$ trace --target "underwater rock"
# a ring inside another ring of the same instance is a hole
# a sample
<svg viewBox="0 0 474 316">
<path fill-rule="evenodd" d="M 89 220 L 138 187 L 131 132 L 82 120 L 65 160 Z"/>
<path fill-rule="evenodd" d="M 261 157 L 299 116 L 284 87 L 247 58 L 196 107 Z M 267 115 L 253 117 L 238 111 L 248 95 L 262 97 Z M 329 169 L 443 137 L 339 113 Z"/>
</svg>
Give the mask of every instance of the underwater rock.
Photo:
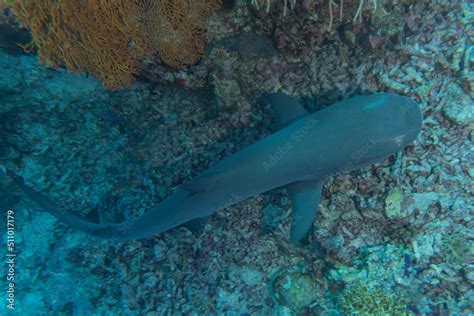
<svg viewBox="0 0 474 316">
<path fill-rule="evenodd" d="M 440 194 L 436 192 L 419 192 L 410 194 L 407 198 L 408 202 L 405 211 L 404 211 L 407 215 L 412 214 L 417 210 L 423 215 L 429 213 L 430 208 L 433 204 L 438 203 L 443 207 L 449 207 L 451 204 L 451 196 L 444 194 Z"/>
<path fill-rule="evenodd" d="M 329 238 L 323 242 L 323 246 L 328 250 L 330 251 L 332 250 L 336 250 L 344 245 L 344 236 L 342 235 L 336 235 Z"/>
<path fill-rule="evenodd" d="M 224 48 L 230 52 L 236 51 L 242 59 L 259 58 L 271 57 L 276 56 L 277 52 L 273 45 L 271 41 L 268 37 L 256 33 L 250 32 L 241 32 L 240 34 L 232 36 L 222 39 L 220 43 Z"/>
<path fill-rule="evenodd" d="M 441 243 L 442 237 L 439 232 L 430 232 L 429 234 L 421 233 L 412 241 L 412 247 L 414 255 L 417 260 L 421 262 L 429 262 L 430 257 L 434 256 L 435 254 L 439 252 L 439 246 Z"/>
<path fill-rule="evenodd" d="M 472 268 L 472 259 L 474 256 L 474 248 L 472 242 L 472 229 L 459 223 L 454 223 L 448 220 L 441 220 L 427 224 L 423 228 L 415 237 L 412 242 L 412 250 L 419 266 L 422 265 L 429 268 L 424 270 L 424 279 L 432 284 L 435 282 L 438 283 L 442 280 L 449 281 L 458 280 L 462 279 L 461 275 Z M 466 222 L 472 222 L 472 219 L 466 216 Z"/>
<path fill-rule="evenodd" d="M 225 108 L 229 107 L 234 105 L 234 100 L 238 99 L 241 94 L 241 90 L 239 84 L 236 80 L 232 79 L 224 79 L 226 78 L 218 79 L 217 78 L 213 81 L 214 83 L 214 92 L 217 99 L 219 105 L 221 105 Z"/>
<path fill-rule="evenodd" d="M 294 314 L 291 309 L 285 306 L 282 306 L 277 304 L 272 308 L 271 315 L 274 316 L 293 316 Z"/>
<path fill-rule="evenodd" d="M 231 270 L 230 268 L 229 276 L 232 280 L 236 282 L 242 282 L 248 286 L 254 286 L 258 284 L 262 281 L 263 277 L 262 273 L 251 267 L 245 266 L 240 267 L 236 266 L 234 266 Z"/>
<path fill-rule="evenodd" d="M 337 264 L 335 268 L 329 271 L 329 277 L 336 282 L 349 283 L 359 280 L 367 278 L 367 268 L 358 268 L 351 266 L 345 266 L 341 264 Z"/>
<path fill-rule="evenodd" d="M 474 123 L 474 104 L 471 99 L 470 102 L 466 102 L 465 104 L 459 104 L 455 102 L 449 102 L 444 106 L 443 111 L 444 115 L 452 122 L 458 125 L 463 126 L 467 126 Z"/>
<path fill-rule="evenodd" d="M 410 275 L 411 267 L 407 264 L 407 260 L 411 258 L 411 254 L 409 251 L 398 245 L 387 244 L 387 245 L 371 247 L 367 249 L 368 254 L 365 259 L 368 273 L 368 280 L 371 280 L 375 284 L 379 284 L 387 287 L 391 286 L 395 286 L 399 284 L 415 286 L 415 284 L 411 283 Z"/>
<path fill-rule="evenodd" d="M 407 22 L 405 19 L 400 19 L 400 16 L 403 16 L 407 14 L 408 8 L 401 5 L 398 5 L 392 1 L 388 0 L 380 0 L 376 1 L 368 1 L 369 8 L 370 12 L 370 21 L 372 25 L 372 29 L 376 30 L 376 34 L 382 34 L 385 36 L 394 36 L 402 32 Z"/>
<path fill-rule="evenodd" d="M 353 284 L 361 282 L 365 282 L 375 286 L 396 286 L 400 284 L 406 285 L 411 283 L 411 266 L 412 256 L 409 251 L 400 246 L 388 244 L 389 245 L 371 247 L 364 249 L 364 251 L 348 265 L 336 264 L 334 269 L 329 270 L 329 278 L 338 283 Z"/>
<path fill-rule="evenodd" d="M 261 221 L 261 226 L 260 226 L 263 233 L 265 233 L 273 230 L 276 228 L 281 226 L 286 216 L 286 212 L 283 208 L 270 204 L 263 209 L 262 212 L 263 215 Z"/>
<path fill-rule="evenodd" d="M 155 260 L 160 261 L 166 259 L 168 254 L 168 248 L 164 241 L 158 241 L 154 246 L 153 250 L 154 254 Z"/>
<path fill-rule="evenodd" d="M 218 288 L 216 297 L 217 301 L 217 308 L 220 310 L 225 310 L 233 314 L 237 314 L 237 311 L 244 313 L 247 311 L 241 302 L 240 304 L 241 297 L 241 293 L 232 291 L 228 291 L 222 288 Z"/>
<path fill-rule="evenodd" d="M 315 282 L 309 274 L 298 272 L 285 272 L 275 278 L 271 287 L 272 293 L 277 302 L 281 305 L 287 306 L 293 310 L 298 311 L 307 307 L 317 299 Z"/>
</svg>

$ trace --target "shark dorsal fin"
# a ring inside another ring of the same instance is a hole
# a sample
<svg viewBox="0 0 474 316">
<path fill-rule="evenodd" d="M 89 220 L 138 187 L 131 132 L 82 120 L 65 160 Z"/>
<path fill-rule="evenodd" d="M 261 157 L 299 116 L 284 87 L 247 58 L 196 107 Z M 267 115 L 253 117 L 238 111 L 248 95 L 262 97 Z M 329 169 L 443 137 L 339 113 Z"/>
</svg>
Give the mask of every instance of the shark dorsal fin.
<svg viewBox="0 0 474 316">
<path fill-rule="evenodd" d="M 275 93 L 268 94 L 268 100 L 271 105 L 275 115 L 275 119 L 278 129 L 281 129 L 289 125 L 300 118 L 309 114 L 300 103 L 295 98 L 280 92 Z"/>
</svg>

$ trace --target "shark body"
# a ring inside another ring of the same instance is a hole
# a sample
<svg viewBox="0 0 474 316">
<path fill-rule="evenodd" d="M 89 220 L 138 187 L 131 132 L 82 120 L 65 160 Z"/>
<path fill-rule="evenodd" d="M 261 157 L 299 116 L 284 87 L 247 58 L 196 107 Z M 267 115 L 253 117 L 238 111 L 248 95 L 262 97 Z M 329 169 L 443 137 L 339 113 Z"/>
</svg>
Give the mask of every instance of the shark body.
<svg viewBox="0 0 474 316">
<path fill-rule="evenodd" d="M 136 220 L 119 224 L 95 223 L 58 209 L 56 205 L 41 193 L 26 185 L 21 177 L 10 171 L 4 170 L 33 201 L 65 223 L 80 230 L 101 238 L 124 240 L 140 239 L 152 236 L 184 224 L 193 229 L 198 229 L 205 224 L 207 216 L 219 210 L 248 198 L 279 187 L 286 186 L 290 194 L 292 202 L 291 241 L 298 245 L 312 226 L 324 181 L 327 177 L 360 168 L 378 162 L 402 149 L 416 138 L 421 128 L 422 116 L 419 106 L 409 98 L 397 95 L 384 93 L 356 97 L 339 102 L 320 111 L 310 114 L 293 98 L 282 93 L 276 93 L 269 96 L 269 101 L 274 109 L 279 130 L 242 150 L 222 160 L 191 181 L 175 189 L 171 195 Z"/>
</svg>

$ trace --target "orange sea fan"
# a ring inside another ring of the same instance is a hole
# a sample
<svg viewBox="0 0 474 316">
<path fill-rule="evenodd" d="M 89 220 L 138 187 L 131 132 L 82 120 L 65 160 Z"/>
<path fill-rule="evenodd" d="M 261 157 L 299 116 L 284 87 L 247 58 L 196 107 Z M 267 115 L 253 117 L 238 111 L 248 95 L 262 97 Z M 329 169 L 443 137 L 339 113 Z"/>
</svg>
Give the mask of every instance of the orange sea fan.
<svg viewBox="0 0 474 316">
<path fill-rule="evenodd" d="M 100 79 L 106 87 L 115 88 L 129 85 L 140 68 L 140 61 L 146 56 L 158 52 L 162 57 L 163 61 L 176 68 L 188 63 L 194 63 L 201 55 L 204 43 L 204 26 L 206 18 L 217 6 L 217 0 L 183 1 L 179 0 L 53 0 L 13 0 L 11 5 L 18 21 L 32 32 L 33 44 L 38 48 L 38 58 L 51 67 L 65 66 L 69 71 L 90 73 Z"/>
<path fill-rule="evenodd" d="M 218 1 L 201 1 L 175 0 L 163 0 L 158 2 L 158 10 L 160 18 L 157 29 L 159 39 L 158 44 L 159 55 L 164 62 L 174 68 L 178 68 L 185 64 L 191 64 L 197 61 L 201 55 L 206 41 L 205 34 L 205 25 L 206 19 L 218 6 Z"/>
</svg>

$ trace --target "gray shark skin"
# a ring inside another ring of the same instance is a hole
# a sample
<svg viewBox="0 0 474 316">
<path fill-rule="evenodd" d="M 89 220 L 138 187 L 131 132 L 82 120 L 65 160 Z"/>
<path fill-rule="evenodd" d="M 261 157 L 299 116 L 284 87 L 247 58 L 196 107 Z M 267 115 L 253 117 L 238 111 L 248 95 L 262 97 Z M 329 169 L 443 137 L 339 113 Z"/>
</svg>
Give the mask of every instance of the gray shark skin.
<svg viewBox="0 0 474 316">
<path fill-rule="evenodd" d="M 421 130 L 422 116 L 419 105 L 407 97 L 385 93 L 354 97 L 337 103 L 315 113 L 308 114 L 294 98 L 281 93 L 269 95 L 269 99 L 276 113 L 279 130 L 242 150 L 222 160 L 191 181 L 175 189 L 171 195 L 136 220 L 119 224 L 96 223 L 59 210 L 57 206 L 45 196 L 26 185 L 21 177 L 3 168 L 5 173 L 34 201 L 47 211 L 65 223 L 82 231 L 102 238 L 120 240 L 130 240 L 150 237 L 188 222 L 205 222 L 205 217 L 219 210 L 248 198 L 279 187 L 287 186 L 292 196 L 293 210 L 291 233 L 291 242 L 298 244 L 311 227 L 315 214 L 322 186 L 327 177 L 367 166 L 380 161 L 402 149 L 414 140 Z"/>
</svg>

